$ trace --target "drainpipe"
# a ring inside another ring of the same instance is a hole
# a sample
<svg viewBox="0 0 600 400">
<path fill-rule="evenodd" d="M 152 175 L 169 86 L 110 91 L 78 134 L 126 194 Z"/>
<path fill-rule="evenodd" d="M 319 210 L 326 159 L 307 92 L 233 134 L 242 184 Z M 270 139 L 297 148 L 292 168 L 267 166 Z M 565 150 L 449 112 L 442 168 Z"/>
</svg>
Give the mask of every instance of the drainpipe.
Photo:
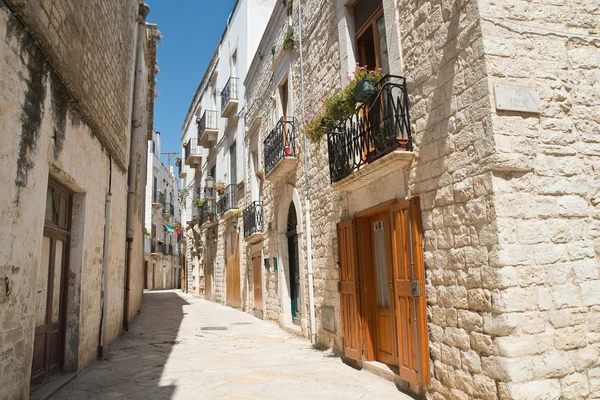
<svg viewBox="0 0 600 400">
<path fill-rule="evenodd" d="M 305 186 L 306 238 L 307 252 L 306 251 L 307 260 L 308 278 L 309 300 L 309 309 L 311 333 L 311 343 L 317 344 L 315 307 L 314 286 L 314 281 L 312 257 L 312 243 L 311 220 L 311 210 L 309 196 L 309 181 L 308 168 L 307 147 L 306 132 L 303 135 L 303 152 L 304 164 Z M 305 109 L 305 87 L 303 67 L 303 51 L 302 28 L 302 16 L 301 5 L 299 1 L 298 6 L 299 30 L 298 36 L 299 40 L 300 70 L 301 84 L 301 93 L 302 121 L 306 114 Z"/>
<path fill-rule="evenodd" d="M 125 281 L 123 311 L 123 326 L 125 330 L 129 330 L 129 308 L 130 286 L 131 255 L 134 236 L 134 208 L 136 196 L 135 178 L 138 174 L 137 165 L 137 159 L 140 152 L 140 143 L 144 142 L 146 134 L 144 119 L 144 113 L 146 109 L 146 102 L 144 86 L 145 84 L 144 80 L 145 76 L 143 72 L 145 67 L 144 50 L 145 20 L 150 10 L 149 6 L 144 3 L 139 6 L 139 14 L 137 18 L 137 25 L 135 62 L 132 110 L 132 129 L 130 139 L 130 152 L 128 174 L 127 212 L 126 221 L 126 258 L 124 276 Z"/>
<path fill-rule="evenodd" d="M 108 335 L 109 283 L 109 276 L 108 271 L 109 267 L 110 245 L 111 200 L 112 194 L 111 188 L 112 186 L 112 157 L 109 153 L 109 183 L 105 201 L 105 215 L 104 238 L 103 261 L 102 269 L 103 273 L 102 307 L 101 322 L 100 347 L 98 357 L 106 360 L 108 356 Z"/>
</svg>

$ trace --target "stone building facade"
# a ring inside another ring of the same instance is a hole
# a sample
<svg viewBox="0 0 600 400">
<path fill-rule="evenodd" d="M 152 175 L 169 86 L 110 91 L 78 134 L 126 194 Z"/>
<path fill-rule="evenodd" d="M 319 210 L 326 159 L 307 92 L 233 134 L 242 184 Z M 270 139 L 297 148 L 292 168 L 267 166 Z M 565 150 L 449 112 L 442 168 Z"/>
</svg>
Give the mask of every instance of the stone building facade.
<svg viewBox="0 0 600 400">
<path fill-rule="evenodd" d="M 184 121 L 182 140 L 182 167 L 179 174 L 182 179 L 182 224 L 186 232 L 185 259 L 188 291 L 220 303 L 225 303 L 238 308 L 247 309 L 248 286 L 244 251 L 241 214 L 245 206 L 245 169 L 246 97 L 243 82 L 274 6 L 275 0 L 240 0 L 235 4 L 223 34 L 201 81 Z"/>
<path fill-rule="evenodd" d="M 425 335 L 418 335 L 413 349 L 418 359 L 412 376 L 400 354 L 400 374 L 394 378 L 408 390 L 436 399 L 596 398 L 600 392 L 598 328 L 600 317 L 598 178 L 599 62 L 598 34 L 600 9 L 594 2 L 516 1 L 493 3 L 474 0 L 448 2 L 385 0 L 379 2 L 306 0 L 278 2 L 246 78 L 248 141 L 246 188 L 257 187 L 262 210 L 260 235 L 250 234 L 245 256 L 249 266 L 258 258 L 258 268 L 248 269 L 250 293 L 260 297 L 260 315 L 293 329 L 296 324 L 307 338 L 316 333 L 316 343 L 358 360 L 365 367 L 376 368 L 371 361 L 385 358 L 381 348 L 358 350 L 353 356 L 345 295 L 359 293 L 364 299 L 374 287 L 345 291 L 348 255 L 341 243 L 344 224 L 375 214 L 378 207 L 409 202 L 409 221 L 417 221 L 423 232 L 408 241 L 416 265 L 422 255 L 425 271 L 423 314 L 417 305 L 410 309 L 418 324 L 426 324 Z M 304 119 L 321 108 L 321 100 L 339 85 L 346 85 L 356 62 L 363 64 L 357 42 L 363 39 L 365 14 L 375 15 L 381 47 L 386 46 L 385 72 L 406 77 L 412 151 L 394 151 L 332 183 L 332 159 L 337 153 L 326 140 L 305 147 L 301 129 Z M 268 141 L 283 117 L 293 117 L 293 152 L 276 155 L 275 167 L 264 165 L 273 158 Z M 310 330 L 307 204 L 310 209 L 316 331 Z M 303 72 L 298 48 L 281 49 L 289 31 L 297 42 L 299 33 L 298 2 L 302 6 Z M 290 220 L 297 240 L 298 282 L 291 275 Z M 371 315 L 359 315 L 363 339 L 369 335 Z M 252 173 L 263 169 L 266 175 L 263 183 Z M 298 285 L 294 307 L 291 282 Z M 246 199 L 253 202 L 253 191 L 246 189 Z M 414 203 L 421 211 L 410 215 Z M 401 336 L 395 351 L 405 345 Z M 250 295 L 249 309 L 257 309 Z"/>
<path fill-rule="evenodd" d="M 0 182 L 4 189 L 0 198 L 0 219 L 4 227 L 0 242 L 0 384 L 2 396 L 8 398 L 28 398 L 31 391 L 52 381 L 58 384 L 88 367 L 98 356 L 99 346 L 105 356 L 109 346 L 134 317 L 140 305 L 142 292 L 144 199 L 148 109 L 148 91 L 153 79 L 155 55 L 148 53 L 153 39 L 147 37 L 145 23 L 148 8 L 139 1 L 106 1 L 101 8 L 88 9 L 80 3 L 66 0 L 38 1 L 5 0 L 0 2 L 0 123 L 3 133 L 0 139 Z"/>
<path fill-rule="evenodd" d="M 180 224 L 179 195 L 178 180 L 175 176 L 174 165 L 167 167 L 161 160 L 162 149 L 161 136 L 159 132 L 153 132 L 152 139 L 148 143 L 148 170 L 146 184 L 145 237 L 145 255 L 144 288 L 150 290 L 172 289 L 180 287 L 181 274 L 179 244 Z"/>
</svg>

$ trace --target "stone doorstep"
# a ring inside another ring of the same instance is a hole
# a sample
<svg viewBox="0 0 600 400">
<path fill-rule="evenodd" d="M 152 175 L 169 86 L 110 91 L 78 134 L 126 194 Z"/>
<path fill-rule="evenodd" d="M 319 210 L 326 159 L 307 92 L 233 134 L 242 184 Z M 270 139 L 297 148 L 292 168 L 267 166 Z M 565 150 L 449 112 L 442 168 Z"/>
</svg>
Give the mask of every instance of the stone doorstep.
<svg viewBox="0 0 600 400">
<path fill-rule="evenodd" d="M 71 373 L 63 374 L 59 377 L 52 381 L 40 387 L 33 391 L 30 395 L 30 400 L 44 400 L 48 399 L 55 394 L 77 376 L 77 374 L 73 372 Z"/>
<path fill-rule="evenodd" d="M 378 361 L 362 361 L 362 368 L 366 371 L 395 384 L 398 388 L 402 392 L 413 397 L 420 398 L 422 390 L 417 387 L 413 387 L 407 382 L 401 379 L 399 375 L 399 369 L 397 368 Z"/>
<path fill-rule="evenodd" d="M 414 158 L 414 152 L 410 152 L 401 150 L 396 150 L 364 166 L 336 183 L 332 184 L 333 189 L 338 190 L 354 191 L 364 186 L 393 172 L 409 167 Z"/>
<path fill-rule="evenodd" d="M 293 324 L 279 324 L 280 327 L 286 332 L 295 336 L 306 339 L 305 333 L 304 332 L 301 327 L 292 323 Z"/>
<path fill-rule="evenodd" d="M 274 182 L 283 180 L 290 172 L 296 169 L 298 162 L 297 156 L 284 156 L 268 174 L 265 175 L 264 179 L 270 181 Z"/>
</svg>

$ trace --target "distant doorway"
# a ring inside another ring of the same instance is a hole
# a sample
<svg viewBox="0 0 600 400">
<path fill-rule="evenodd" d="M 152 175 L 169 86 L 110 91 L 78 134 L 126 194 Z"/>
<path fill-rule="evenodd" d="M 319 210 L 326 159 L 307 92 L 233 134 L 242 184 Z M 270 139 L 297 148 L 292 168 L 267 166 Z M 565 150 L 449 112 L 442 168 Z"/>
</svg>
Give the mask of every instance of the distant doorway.
<svg viewBox="0 0 600 400">
<path fill-rule="evenodd" d="M 301 314 L 298 307 L 298 302 L 300 291 L 300 285 L 298 247 L 297 218 L 296 210 L 293 202 L 292 202 L 289 209 L 288 216 L 287 231 L 286 235 L 288 239 L 289 277 L 291 309 L 292 319 L 295 325 L 300 325 Z"/>
</svg>

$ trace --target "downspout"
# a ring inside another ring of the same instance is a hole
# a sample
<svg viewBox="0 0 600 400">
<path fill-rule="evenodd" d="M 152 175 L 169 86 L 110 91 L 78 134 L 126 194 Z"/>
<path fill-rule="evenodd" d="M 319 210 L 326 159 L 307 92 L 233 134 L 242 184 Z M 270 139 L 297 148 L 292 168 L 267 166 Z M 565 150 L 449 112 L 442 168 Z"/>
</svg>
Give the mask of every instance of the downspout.
<svg viewBox="0 0 600 400">
<path fill-rule="evenodd" d="M 105 215 L 104 238 L 103 261 L 102 269 L 103 273 L 102 307 L 101 322 L 100 347 L 98 351 L 98 358 L 107 359 L 108 355 L 108 335 L 109 283 L 109 276 L 108 271 L 109 267 L 110 245 L 111 200 L 112 194 L 112 157 L 109 153 L 109 182 L 105 202 Z"/>
<path fill-rule="evenodd" d="M 303 136 L 303 152 L 304 164 L 305 186 L 306 240 L 307 252 L 306 250 L 308 277 L 309 303 L 309 309 L 311 333 L 311 341 L 315 346 L 317 342 L 315 309 L 314 282 L 312 255 L 311 210 L 309 196 L 309 182 L 306 133 L 304 131 Z M 299 1 L 298 6 L 299 30 L 299 39 L 300 70 L 301 86 L 301 93 L 302 121 L 306 115 L 305 108 L 305 87 L 303 67 L 303 51 L 302 28 L 302 17 L 301 4 Z"/>
<path fill-rule="evenodd" d="M 145 20 L 150 10 L 149 6 L 144 3 L 139 6 L 139 14 L 136 19 L 137 25 L 135 61 L 134 82 L 132 101 L 132 127 L 130 139 L 130 149 L 128 175 L 127 211 L 126 220 L 126 258 L 124 276 L 125 281 L 123 311 L 123 326 L 125 330 L 129 330 L 129 311 L 131 256 L 133 242 L 135 234 L 134 227 L 134 210 L 136 195 L 135 179 L 138 173 L 137 168 L 137 157 L 140 152 L 140 144 L 146 135 L 144 120 L 144 114 L 146 103 L 143 78 L 144 80 L 144 75 L 143 71 L 145 67 L 144 54 L 144 38 L 146 26 Z"/>
</svg>

